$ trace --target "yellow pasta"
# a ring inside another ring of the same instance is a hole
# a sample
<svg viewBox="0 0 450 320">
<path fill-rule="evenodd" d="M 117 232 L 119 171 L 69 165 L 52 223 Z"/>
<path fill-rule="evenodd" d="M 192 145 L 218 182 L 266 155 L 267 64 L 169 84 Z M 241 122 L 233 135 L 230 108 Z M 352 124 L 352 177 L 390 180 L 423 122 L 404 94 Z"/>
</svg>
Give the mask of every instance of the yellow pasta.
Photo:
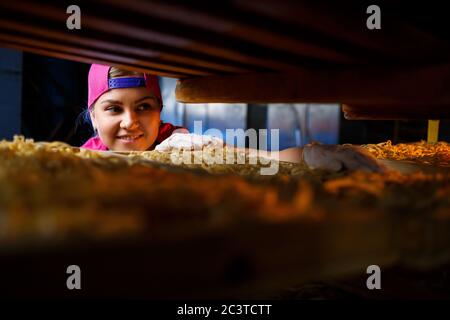
<svg viewBox="0 0 450 320">
<path fill-rule="evenodd" d="M 378 159 L 403 160 L 411 160 L 420 163 L 444 167 L 450 167 L 450 144 L 446 142 L 430 143 L 423 141 L 415 143 L 402 143 L 393 145 L 391 141 L 381 143 L 364 145 L 363 146 Z"/>
<path fill-rule="evenodd" d="M 416 213 L 446 217 L 443 212 L 450 211 L 450 176 L 444 173 L 426 174 L 421 172 L 410 174 L 391 172 L 384 174 L 360 172 L 347 173 L 343 172 L 335 173 L 308 170 L 305 166 L 281 162 L 279 173 L 273 176 L 260 176 L 261 163 L 253 164 L 250 155 L 231 149 L 223 149 L 246 161 L 245 164 L 213 164 L 203 161 L 199 163 L 174 165 L 173 154 L 154 151 L 123 153 L 100 152 L 77 148 L 61 142 L 37 142 L 17 136 L 13 141 L 0 141 L 0 248 L 5 244 L 40 243 L 36 240 L 53 242 L 57 239 L 72 239 L 77 236 L 96 238 L 123 236 L 174 229 L 193 232 L 199 227 L 231 224 L 254 219 L 271 223 L 295 219 L 323 220 L 350 212 L 354 215 Z M 421 143 L 394 146 L 389 141 L 382 144 L 364 146 L 378 158 L 415 160 L 434 165 L 448 165 L 448 144 L 442 142 L 432 146 Z M 215 156 L 215 150 L 202 150 L 204 159 Z M 199 155 L 194 152 L 186 155 L 192 159 Z"/>
</svg>

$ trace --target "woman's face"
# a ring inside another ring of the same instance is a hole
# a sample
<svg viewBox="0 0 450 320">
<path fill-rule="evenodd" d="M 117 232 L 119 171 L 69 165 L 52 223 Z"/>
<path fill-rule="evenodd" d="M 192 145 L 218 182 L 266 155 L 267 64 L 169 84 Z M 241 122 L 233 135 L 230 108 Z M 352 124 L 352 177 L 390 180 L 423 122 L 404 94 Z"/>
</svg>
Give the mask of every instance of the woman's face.
<svg viewBox="0 0 450 320">
<path fill-rule="evenodd" d="M 98 99 L 90 112 L 93 125 L 103 143 L 107 146 L 109 150 L 120 151 L 143 151 L 149 149 L 154 143 L 158 135 L 160 120 L 160 106 L 157 99 L 147 88 L 142 87 L 140 88 L 127 88 L 113 89 L 105 93 Z"/>
</svg>

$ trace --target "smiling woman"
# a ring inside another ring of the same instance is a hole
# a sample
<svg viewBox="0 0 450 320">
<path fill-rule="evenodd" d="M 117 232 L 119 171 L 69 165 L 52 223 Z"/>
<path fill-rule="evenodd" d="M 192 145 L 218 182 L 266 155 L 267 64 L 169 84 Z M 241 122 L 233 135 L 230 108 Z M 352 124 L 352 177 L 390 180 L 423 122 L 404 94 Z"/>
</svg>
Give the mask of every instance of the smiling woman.
<svg viewBox="0 0 450 320">
<path fill-rule="evenodd" d="M 147 88 L 124 88 L 119 90 L 115 89 L 111 90 L 100 97 L 92 108 L 90 112 L 93 125 L 102 141 L 111 149 L 120 151 L 139 150 L 143 151 L 149 149 L 155 142 L 158 135 L 158 131 L 160 122 L 160 106 L 154 96 L 149 96 Z"/>
<path fill-rule="evenodd" d="M 123 70 L 118 68 L 93 64 L 89 73 L 89 86 L 88 111 L 96 136 L 88 140 L 82 147 L 97 150 L 134 151 L 152 150 L 156 145 L 168 137 L 176 130 L 187 132 L 184 128 L 174 126 L 168 123 L 161 123 L 160 114 L 162 107 L 162 99 L 157 77 L 132 71 Z"/>
<path fill-rule="evenodd" d="M 188 131 L 184 128 L 161 122 L 160 117 L 162 106 L 161 93 L 157 77 L 155 76 L 122 70 L 109 66 L 93 64 L 89 72 L 88 81 L 89 90 L 88 95 L 88 111 L 96 136 L 88 140 L 82 147 L 95 150 L 130 151 L 139 151 L 154 150 L 156 146 L 160 144 L 159 151 L 171 152 L 173 150 L 201 150 L 211 144 L 211 137 L 193 134 L 185 135 Z M 385 167 L 380 164 L 369 154 L 357 149 L 343 146 L 328 146 L 317 144 L 311 144 L 303 148 L 290 148 L 265 156 L 272 160 L 278 160 L 298 163 L 303 162 L 313 169 L 324 169 L 333 171 L 361 169 L 365 171 L 376 172 L 384 171 Z M 215 144 L 221 149 L 223 145 L 223 140 Z"/>
</svg>

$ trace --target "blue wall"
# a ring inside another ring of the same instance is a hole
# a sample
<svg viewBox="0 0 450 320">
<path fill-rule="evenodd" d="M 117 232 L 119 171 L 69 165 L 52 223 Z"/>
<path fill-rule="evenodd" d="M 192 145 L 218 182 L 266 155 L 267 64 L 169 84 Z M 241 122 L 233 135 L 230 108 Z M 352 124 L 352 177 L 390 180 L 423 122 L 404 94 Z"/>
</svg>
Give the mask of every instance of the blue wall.
<svg viewBox="0 0 450 320">
<path fill-rule="evenodd" d="M 21 123 L 22 71 L 22 52 L 8 49 L 0 48 L 0 139 L 6 139 L 10 140 L 16 134 L 20 134 L 21 130 Z"/>
</svg>

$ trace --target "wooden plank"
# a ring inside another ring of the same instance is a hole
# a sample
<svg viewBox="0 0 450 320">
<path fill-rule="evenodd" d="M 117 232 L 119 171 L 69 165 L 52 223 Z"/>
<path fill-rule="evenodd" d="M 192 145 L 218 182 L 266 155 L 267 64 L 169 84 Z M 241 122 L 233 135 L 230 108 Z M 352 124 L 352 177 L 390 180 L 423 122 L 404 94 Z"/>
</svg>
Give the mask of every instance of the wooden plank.
<svg viewBox="0 0 450 320">
<path fill-rule="evenodd" d="M 351 56 L 350 62 L 367 61 L 373 63 L 404 62 L 448 61 L 450 44 L 437 36 L 432 31 L 426 32 L 417 28 L 415 19 L 404 24 L 398 6 L 392 6 L 396 11 L 385 17 L 386 28 L 370 34 L 360 16 L 364 5 L 321 3 L 281 1 L 237 1 L 221 4 L 217 10 L 214 5 L 204 1 L 201 8 L 177 0 L 170 5 L 161 1 L 129 1 L 124 4 L 114 0 L 102 0 L 102 4 L 80 1 L 83 11 L 83 29 L 72 33 L 65 29 L 65 7 L 57 1 L 48 1 L 44 4 L 31 1 L 0 3 L 3 15 L 14 16 L 17 21 L 28 21 L 27 17 L 41 17 L 43 21 L 54 22 L 55 30 L 66 33 L 68 37 L 78 34 L 89 35 L 94 42 L 107 38 L 109 42 L 119 41 L 125 54 L 130 54 L 129 48 L 125 49 L 127 42 L 133 43 L 132 47 L 139 52 L 148 48 L 167 54 L 158 58 L 180 64 L 186 56 L 186 63 L 200 66 L 203 60 L 214 59 L 229 63 L 229 72 L 237 72 L 292 69 L 299 66 L 329 60 L 338 62 Z M 145 17 L 152 17 L 152 24 L 145 23 Z M 215 73 L 215 67 L 202 65 Z M 104 10 L 104 1 L 109 2 L 108 10 Z M 216 73 L 227 71 L 219 68 Z M 104 38 L 98 39 L 97 34 Z"/>
<path fill-rule="evenodd" d="M 218 36 L 206 38 L 196 30 L 192 30 L 188 33 L 187 28 L 178 28 L 176 29 L 172 26 L 165 26 L 168 30 L 160 29 L 164 27 L 154 23 L 151 24 L 131 16 L 128 20 L 122 18 L 127 14 L 123 10 L 117 12 L 117 15 L 111 15 L 110 9 L 107 13 L 101 6 L 94 6 L 88 7 L 90 3 L 84 3 L 83 28 L 113 34 L 117 37 L 123 37 L 135 39 L 143 42 L 143 45 L 154 43 L 184 50 L 196 53 L 200 53 L 241 63 L 248 65 L 261 67 L 267 70 L 282 70 L 291 69 L 297 65 L 285 62 L 279 59 L 274 59 L 268 56 L 267 50 L 262 50 L 255 47 L 252 53 L 245 53 L 242 47 L 230 47 L 229 43 L 224 43 L 224 38 Z M 0 5 L 20 13 L 24 13 L 33 15 L 61 23 L 61 29 L 65 28 L 67 16 L 65 12 L 65 8 L 49 5 L 37 3 L 30 1 L 22 1 L 18 2 L 11 2 L 6 5 L 0 2 Z"/>
<path fill-rule="evenodd" d="M 150 47 L 144 46 L 142 42 L 131 39 L 125 39 L 119 38 L 106 34 L 98 35 L 83 31 L 79 33 L 74 33 L 58 31 L 55 25 L 38 19 L 22 19 L 28 23 L 6 19 L 2 14 L 2 19 L 0 19 L 0 29 L 24 33 L 34 38 L 42 37 L 48 39 L 48 41 L 63 41 L 78 45 L 83 45 L 98 50 L 108 50 L 125 55 L 148 60 L 156 61 L 167 64 L 184 64 L 193 67 L 198 67 L 221 73 L 226 73 L 233 72 L 238 73 L 251 71 L 253 70 L 230 62 L 221 62 L 204 55 L 194 55 L 178 50 L 176 54 L 165 48 L 154 46 Z"/>
<path fill-rule="evenodd" d="M 370 32 L 366 27 L 366 8 L 371 5 L 371 1 L 346 2 L 298 1 L 281 0 L 277 1 L 267 0 L 234 0 L 236 7 L 243 11 L 257 13 L 268 19 L 274 19 L 280 24 L 285 24 L 287 28 L 298 28 L 314 30 L 335 40 L 333 44 L 339 48 L 343 46 L 351 46 L 354 53 L 360 53 L 372 58 L 372 62 L 379 63 L 383 61 L 394 60 L 402 63 L 409 62 L 422 62 L 427 59 L 447 61 L 450 54 L 450 44 L 435 32 L 428 32 L 420 28 L 420 24 L 432 25 L 436 23 L 436 19 L 431 18 L 439 14 L 439 7 L 426 6 L 427 8 L 420 4 L 411 4 L 406 7 L 400 3 L 391 1 L 377 2 L 382 12 L 382 29 Z M 440 30 L 446 30 L 444 20 L 437 22 L 444 25 Z M 427 14 L 422 14 L 422 9 L 427 9 Z M 357 50 L 358 47 L 366 51 Z"/>
<path fill-rule="evenodd" d="M 170 3 L 158 1 L 143 1 L 139 0 L 130 2 L 124 2 L 120 0 L 101 0 L 105 5 L 118 7 L 123 9 L 141 13 L 153 18 L 160 18 L 172 23 L 179 23 L 199 28 L 208 32 L 215 32 L 222 36 L 227 36 L 263 46 L 295 54 L 301 56 L 307 56 L 328 61 L 340 63 L 348 63 L 355 62 L 356 58 L 340 52 L 331 46 L 323 43 L 317 45 L 317 39 L 310 37 L 305 37 L 306 30 L 299 32 L 294 36 L 288 36 L 284 33 L 278 33 L 274 30 L 274 25 L 269 25 L 265 24 L 265 29 L 261 23 L 257 24 L 248 17 L 236 12 L 226 16 L 219 16 L 208 7 L 206 2 L 201 6 L 194 6 L 182 1 L 178 3 Z M 221 11 L 229 10 L 234 8 L 227 8 L 226 3 L 221 3 L 219 6 Z"/>
<path fill-rule="evenodd" d="M 375 108 L 379 105 L 425 105 L 448 106 L 450 102 L 450 64 L 445 65 L 419 68 L 380 68 L 314 69 L 310 68 L 292 72 L 278 73 L 250 74 L 205 77 L 179 80 L 176 90 L 177 101 L 193 103 L 216 102 L 228 103 L 241 102 L 253 103 L 304 102 L 341 103 L 359 105 L 369 105 Z"/>
<path fill-rule="evenodd" d="M 143 60 L 137 60 L 132 57 L 130 57 L 114 54 L 108 52 L 86 49 L 80 46 L 69 46 L 53 42 L 43 41 L 43 39 L 32 39 L 22 36 L 5 34 L 0 31 L 0 40 L 9 42 L 13 42 L 27 46 L 40 47 L 49 50 L 53 50 L 85 56 L 89 56 L 107 61 L 111 61 L 118 62 L 125 65 L 129 64 L 132 65 L 137 63 L 145 67 L 157 70 L 162 70 L 182 74 L 202 76 L 204 75 L 208 75 L 208 73 L 189 68 L 187 68 L 171 65 L 166 65 L 150 62 Z"/>
<path fill-rule="evenodd" d="M 187 76 L 184 74 L 177 74 L 173 73 L 165 72 L 161 70 L 155 70 L 147 68 L 143 68 L 140 66 L 127 64 L 113 63 L 109 60 L 108 61 L 92 57 L 73 54 L 40 48 L 31 46 L 23 45 L 12 42 L 2 41 L 0 39 L 0 46 L 18 50 L 19 50 L 45 56 L 57 58 L 61 59 L 65 59 L 89 64 L 93 63 L 106 64 L 117 67 L 136 71 L 141 72 L 145 72 L 162 76 L 170 77 L 175 78 L 181 78 Z"/>
</svg>

